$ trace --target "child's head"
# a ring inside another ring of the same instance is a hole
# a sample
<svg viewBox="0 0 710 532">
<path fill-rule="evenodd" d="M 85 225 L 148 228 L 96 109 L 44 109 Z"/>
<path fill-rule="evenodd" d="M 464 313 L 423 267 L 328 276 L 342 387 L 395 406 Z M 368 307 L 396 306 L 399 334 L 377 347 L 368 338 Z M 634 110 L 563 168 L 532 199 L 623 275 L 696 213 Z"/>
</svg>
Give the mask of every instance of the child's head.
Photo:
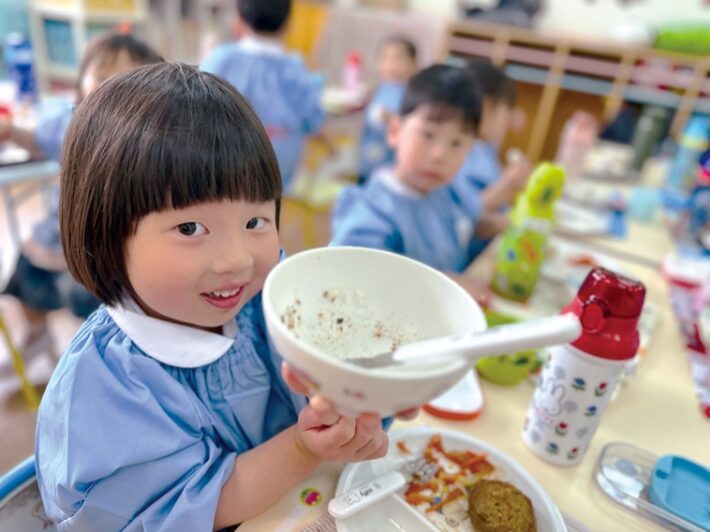
<svg viewBox="0 0 710 532">
<path fill-rule="evenodd" d="M 279 34 L 284 31 L 290 14 L 292 2 L 291 0 L 237 0 L 237 9 L 239 17 L 239 22 L 244 25 L 250 31 L 257 34 L 270 35 Z"/>
<path fill-rule="evenodd" d="M 141 67 L 111 78 L 95 90 L 78 106 L 65 138 L 61 176 L 60 222 L 63 247 L 71 273 L 105 304 L 115 304 L 127 295 L 133 298 L 149 316 L 208 329 L 219 327 L 233 318 L 244 304 L 261 290 L 266 275 L 279 259 L 277 224 L 281 182 L 277 162 L 266 132 L 249 105 L 229 84 L 212 75 L 181 64 L 165 63 Z"/>
<path fill-rule="evenodd" d="M 397 178 L 405 184 L 425 194 L 447 184 L 453 179 L 472 146 L 479 123 L 481 110 L 480 94 L 477 84 L 466 70 L 448 65 L 434 65 L 413 76 L 407 86 L 400 109 L 400 115 L 391 120 L 387 140 L 395 150 L 397 157 L 395 172 Z"/>
<path fill-rule="evenodd" d="M 82 58 L 79 71 L 79 88 L 77 101 L 80 102 L 101 83 L 107 79 L 122 72 L 138 66 L 155 63 L 163 61 L 162 57 L 147 45 L 130 34 L 109 32 L 98 37 L 89 44 Z"/>
<path fill-rule="evenodd" d="M 413 42 L 404 36 L 395 35 L 390 37 L 385 40 L 380 49 L 378 63 L 378 77 L 381 82 L 402 83 L 406 83 L 409 79 L 417 71 L 417 49 Z"/>
<path fill-rule="evenodd" d="M 501 144 L 507 132 L 511 128 L 516 117 L 515 109 L 517 96 L 515 82 L 505 74 L 503 70 L 495 66 L 487 60 L 473 60 L 468 64 L 467 68 L 480 85 L 483 93 L 483 110 L 479 132 L 480 138 L 497 146 Z"/>
</svg>

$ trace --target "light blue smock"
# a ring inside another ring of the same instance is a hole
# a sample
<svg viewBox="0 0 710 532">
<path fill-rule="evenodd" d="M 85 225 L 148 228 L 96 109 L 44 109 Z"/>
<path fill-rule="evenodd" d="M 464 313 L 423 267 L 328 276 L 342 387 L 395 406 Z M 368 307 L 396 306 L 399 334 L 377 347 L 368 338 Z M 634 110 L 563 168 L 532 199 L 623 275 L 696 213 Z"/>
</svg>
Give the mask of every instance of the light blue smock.
<svg viewBox="0 0 710 532">
<path fill-rule="evenodd" d="M 236 456 L 262 443 L 295 422 L 305 399 L 290 392 L 279 375 L 280 358 L 268 347 L 260 295 L 248 303 L 222 335 L 135 314 L 141 311 L 115 313 L 124 307 L 101 307 L 81 326 L 52 376 L 39 410 L 36 439 L 36 453 L 39 487 L 48 516 L 56 521 L 58 531 L 159 530 L 212 531 L 220 491 L 234 469 Z M 162 362 L 158 359 L 184 361 L 188 368 Z M 225 335 L 231 324 L 233 339 Z M 196 366 L 202 360 L 213 361 Z"/>
<path fill-rule="evenodd" d="M 477 139 L 453 181 L 452 186 L 461 194 L 465 194 L 472 190 L 480 192 L 480 191 L 496 182 L 500 179 L 502 170 L 498 157 L 498 151 L 495 146 L 485 141 Z"/>
<path fill-rule="evenodd" d="M 466 269 L 472 260 L 469 251 L 469 246 L 482 207 L 479 195 L 459 196 L 450 186 L 440 188 L 426 195 L 418 194 L 397 182 L 390 168 L 379 168 L 363 187 L 352 186 L 344 189 L 337 201 L 333 212 L 331 245 L 359 246 L 385 250 L 401 254 L 424 263 L 439 270 L 460 273 Z"/>
<path fill-rule="evenodd" d="M 493 144 L 477 139 L 462 166 L 459 170 L 451 185 L 459 196 L 479 195 L 487 187 L 495 183 L 500 179 L 502 171 L 497 149 Z M 479 239 L 473 238 L 470 243 L 469 254 L 474 258 L 481 254 L 490 242 L 490 240 Z"/>
<path fill-rule="evenodd" d="M 233 85 L 249 102 L 264 125 L 273 145 L 282 175 L 284 190 L 288 188 L 300 162 L 306 137 L 318 132 L 325 118 L 325 114 L 320 104 L 321 84 L 315 75 L 308 70 L 299 55 L 285 52 L 279 45 L 252 38 L 219 46 L 213 50 L 200 66 L 202 70 L 218 75 Z"/>
<path fill-rule="evenodd" d="M 389 145 L 387 141 L 387 121 L 383 118 L 388 114 L 398 114 L 405 89 L 405 85 L 398 83 L 383 83 L 379 85 L 365 111 L 363 128 L 360 141 L 359 152 L 359 176 L 365 181 L 379 166 L 391 166 L 395 160 L 395 152 Z"/>
<path fill-rule="evenodd" d="M 40 150 L 44 158 L 52 160 L 60 161 L 62 148 L 67 129 L 73 114 L 74 104 L 69 101 L 57 99 L 41 104 L 37 120 L 35 134 L 35 142 Z"/>
<path fill-rule="evenodd" d="M 62 148 L 66 132 L 73 113 L 74 105 L 67 101 L 57 101 L 50 104 L 43 104 L 37 122 L 35 133 L 35 142 L 44 158 L 53 160 L 60 161 Z M 61 252 L 61 245 L 59 227 L 59 185 L 51 185 L 50 189 L 46 191 L 47 197 L 47 213 L 45 217 L 33 226 L 32 239 L 47 249 Z"/>
</svg>

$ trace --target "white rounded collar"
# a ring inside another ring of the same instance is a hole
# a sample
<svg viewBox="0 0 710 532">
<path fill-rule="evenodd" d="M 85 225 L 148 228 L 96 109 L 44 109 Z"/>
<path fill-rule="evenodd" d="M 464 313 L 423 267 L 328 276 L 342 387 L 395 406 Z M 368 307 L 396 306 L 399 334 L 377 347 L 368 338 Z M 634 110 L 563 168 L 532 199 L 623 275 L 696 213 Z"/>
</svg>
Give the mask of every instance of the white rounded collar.
<svg viewBox="0 0 710 532">
<path fill-rule="evenodd" d="M 210 364 L 224 355 L 234 343 L 238 330 L 236 319 L 229 322 L 223 326 L 222 334 L 213 333 L 198 328 L 165 321 L 146 315 L 132 298 L 124 298 L 119 305 L 107 307 L 108 313 L 121 330 L 145 353 L 160 362 L 176 367 L 193 368 Z"/>
</svg>

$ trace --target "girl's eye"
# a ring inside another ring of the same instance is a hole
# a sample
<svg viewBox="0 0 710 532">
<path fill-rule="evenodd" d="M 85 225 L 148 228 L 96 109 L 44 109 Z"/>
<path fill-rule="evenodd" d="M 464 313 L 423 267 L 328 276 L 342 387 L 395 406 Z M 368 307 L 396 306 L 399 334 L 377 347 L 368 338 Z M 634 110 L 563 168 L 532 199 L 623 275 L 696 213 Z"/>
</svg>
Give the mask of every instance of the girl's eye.
<svg viewBox="0 0 710 532">
<path fill-rule="evenodd" d="M 254 217 L 249 220 L 246 225 L 246 228 L 249 230 L 259 229 L 263 228 L 266 223 L 265 219 L 261 217 Z"/>
<path fill-rule="evenodd" d="M 462 144 L 463 143 L 459 140 L 455 140 L 451 142 L 452 149 L 453 148 L 457 148 L 461 146 Z"/>
<path fill-rule="evenodd" d="M 206 234 L 207 230 L 205 226 L 199 223 L 195 222 L 187 222 L 187 223 L 178 224 L 177 228 L 180 233 L 185 236 L 200 236 Z"/>
<path fill-rule="evenodd" d="M 433 139 L 434 135 L 430 131 L 426 131 L 422 132 L 423 139 L 429 140 Z"/>
</svg>

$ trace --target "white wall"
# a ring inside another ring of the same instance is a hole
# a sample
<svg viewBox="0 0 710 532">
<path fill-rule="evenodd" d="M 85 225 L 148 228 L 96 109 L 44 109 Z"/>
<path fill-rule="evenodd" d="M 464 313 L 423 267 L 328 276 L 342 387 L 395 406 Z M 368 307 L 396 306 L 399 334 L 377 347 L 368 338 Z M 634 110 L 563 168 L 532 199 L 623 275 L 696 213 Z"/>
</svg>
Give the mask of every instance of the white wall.
<svg viewBox="0 0 710 532">
<path fill-rule="evenodd" d="M 547 0 L 545 8 L 536 18 L 536 27 L 543 31 L 552 31 L 561 33 L 606 36 L 610 34 L 613 26 L 626 22 L 641 22 L 653 27 L 679 22 L 701 22 L 710 23 L 710 9 L 704 0 L 634 0 L 629 7 L 619 0 Z"/>
<path fill-rule="evenodd" d="M 456 13 L 458 2 L 458 0 L 408 0 L 407 4 L 410 9 L 414 10 L 432 12 L 444 16 L 454 17 Z"/>
<path fill-rule="evenodd" d="M 542 0 L 544 8 L 535 18 L 536 27 L 543 31 L 566 34 L 605 37 L 613 33 L 612 27 L 631 22 L 641 22 L 654 26 L 676 22 L 703 22 L 710 23 L 710 6 L 706 0 L 615 0 Z M 426 11 L 448 16 L 455 16 L 459 0 L 409 0 L 410 9 L 421 11 Z M 491 0 L 462 0 L 462 4 L 486 6 L 492 4 Z M 632 4 L 626 7 L 625 3 Z"/>
</svg>

